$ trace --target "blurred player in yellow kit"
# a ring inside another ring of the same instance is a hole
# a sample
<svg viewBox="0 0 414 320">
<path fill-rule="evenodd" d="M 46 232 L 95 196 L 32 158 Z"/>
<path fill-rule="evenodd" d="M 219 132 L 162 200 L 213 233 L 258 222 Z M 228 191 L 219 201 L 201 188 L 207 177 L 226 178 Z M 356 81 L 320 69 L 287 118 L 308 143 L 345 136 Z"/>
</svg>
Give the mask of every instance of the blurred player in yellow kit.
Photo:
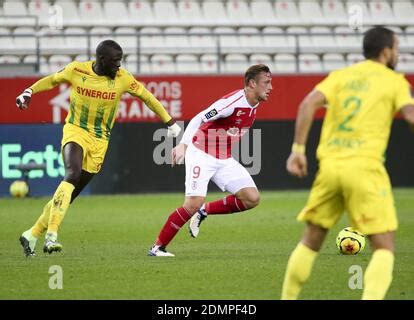
<svg viewBox="0 0 414 320">
<path fill-rule="evenodd" d="M 363 52 L 366 60 L 348 67 L 332 72 L 309 93 L 300 106 L 296 121 L 294 141 L 291 153 L 287 161 L 287 169 L 290 174 L 303 178 L 307 173 L 307 161 L 305 153 L 305 147 L 315 111 L 327 103 L 327 110 L 323 125 L 317 153 L 319 168 L 306 205 L 299 215 L 298 220 L 307 223 L 302 239 L 290 256 L 285 275 L 282 292 L 282 299 L 297 299 L 304 284 L 310 275 L 314 261 L 328 231 L 340 218 L 345 209 L 348 213 L 351 226 L 368 236 L 373 252 L 372 256 L 364 276 L 364 288 L 362 298 L 370 300 L 383 299 L 391 283 L 394 263 L 394 234 L 397 229 L 397 219 L 390 181 L 383 163 L 394 115 L 398 112 L 412 125 L 414 125 L 414 101 L 410 92 L 410 86 L 404 76 L 394 71 L 398 57 L 398 39 L 391 30 L 381 27 L 374 27 L 365 33 L 363 43 Z"/>
<path fill-rule="evenodd" d="M 108 145 L 111 130 L 115 120 L 121 96 L 126 92 L 140 99 L 168 125 L 168 137 L 177 137 L 181 130 L 159 101 L 139 82 L 125 69 L 120 68 L 123 53 L 122 49 L 115 41 L 105 40 L 99 44 L 96 50 L 96 61 L 79 62 L 75 61 L 69 64 L 62 70 L 41 79 L 34 84 L 17 97 L 16 103 L 19 109 L 27 109 L 33 94 L 52 89 L 63 82 L 71 84 L 70 106 L 63 130 L 63 136 L 61 144 L 65 170 L 65 177 L 58 187 L 53 197 L 45 206 L 42 214 L 32 228 L 21 234 L 20 241 L 26 256 L 35 255 L 35 245 L 39 237 L 47 230 L 43 251 L 49 253 L 62 250 L 62 246 L 57 240 L 57 234 L 68 207 L 101 168 Z"/>
</svg>

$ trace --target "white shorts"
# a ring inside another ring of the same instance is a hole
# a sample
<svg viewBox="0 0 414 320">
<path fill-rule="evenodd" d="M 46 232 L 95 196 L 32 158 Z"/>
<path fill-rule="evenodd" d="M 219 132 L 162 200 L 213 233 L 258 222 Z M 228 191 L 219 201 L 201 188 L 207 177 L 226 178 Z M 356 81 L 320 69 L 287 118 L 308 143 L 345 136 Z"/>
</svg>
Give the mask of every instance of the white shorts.
<svg viewBox="0 0 414 320">
<path fill-rule="evenodd" d="M 185 196 L 206 196 L 209 181 L 211 180 L 223 191 L 227 191 L 234 194 L 243 188 L 252 187 L 257 188 L 249 172 L 238 162 L 234 158 L 222 159 L 218 159 L 202 151 L 190 144 L 186 150 L 185 163 L 186 170 L 185 191 Z"/>
</svg>

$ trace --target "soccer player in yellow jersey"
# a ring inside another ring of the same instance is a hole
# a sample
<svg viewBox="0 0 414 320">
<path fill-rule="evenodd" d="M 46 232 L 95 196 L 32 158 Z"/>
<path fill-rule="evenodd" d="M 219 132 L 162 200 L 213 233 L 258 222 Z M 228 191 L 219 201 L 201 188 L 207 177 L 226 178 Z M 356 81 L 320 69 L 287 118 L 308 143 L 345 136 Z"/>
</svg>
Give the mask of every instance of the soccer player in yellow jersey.
<svg viewBox="0 0 414 320">
<path fill-rule="evenodd" d="M 351 226 L 368 236 L 373 252 L 370 262 L 365 272 L 362 298 L 370 300 L 383 299 L 391 283 L 394 261 L 394 234 L 397 228 L 397 220 L 389 178 L 383 163 L 391 126 L 394 116 L 398 111 L 410 125 L 414 126 L 414 101 L 410 93 L 410 86 L 404 76 L 393 71 L 398 59 L 398 39 L 391 30 L 381 27 L 374 27 L 365 33 L 363 41 L 363 52 L 366 60 L 348 67 L 332 72 L 309 93 L 300 106 L 296 121 L 294 141 L 291 153 L 287 161 L 287 169 L 290 174 L 303 178 L 307 173 L 307 162 L 305 152 L 305 147 L 315 110 L 327 104 L 327 110 L 323 125 L 317 153 L 319 168 L 306 205 L 299 215 L 297 220 L 306 222 L 303 238 L 291 254 L 286 271 L 282 291 L 282 299 L 297 299 L 304 283 L 310 275 L 314 261 L 328 231 L 340 218 L 345 209 L 348 213 Z"/>
<path fill-rule="evenodd" d="M 168 125 L 168 136 L 175 137 L 179 135 L 181 129 L 167 112 L 159 101 L 139 82 L 127 71 L 120 67 L 123 54 L 122 49 L 115 41 L 105 40 L 99 44 L 96 50 L 96 61 L 79 62 L 75 61 L 69 64 L 62 70 L 41 79 L 34 84 L 17 97 L 16 104 L 21 109 L 27 109 L 33 94 L 52 89 L 62 83 L 71 83 L 70 107 L 63 130 L 63 136 L 61 144 L 65 170 L 65 177 L 58 187 L 53 197 L 45 206 L 41 215 L 33 227 L 21 234 L 20 241 L 26 256 L 35 255 L 35 247 L 37 239 L 47 230 L 43 251 L 49 253 L 62 250 L 62 245 L 56 240 L 59 227 L 69 206 L 100 169 L 103 162 L 108 145 L 111 130 L 113 126 L 121 97 L 125 91 L 140 99 Z"/>
</svg>

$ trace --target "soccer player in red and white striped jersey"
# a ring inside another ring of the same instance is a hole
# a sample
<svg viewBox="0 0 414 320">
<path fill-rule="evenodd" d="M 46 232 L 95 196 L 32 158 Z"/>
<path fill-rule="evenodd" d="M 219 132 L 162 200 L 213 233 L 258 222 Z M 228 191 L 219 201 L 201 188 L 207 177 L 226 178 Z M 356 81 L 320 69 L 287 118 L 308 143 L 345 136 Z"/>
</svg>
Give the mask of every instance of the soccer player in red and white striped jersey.
<svg viewBox="0 0 414 320">
<path fill-rule="evenodd" d="M 152 248 L 147 253 L 151 256 L 175 256 L 166 251 L 166 247 L 185 223 L 191 219 L 189 226 L 190 234 L 194 237 L 198 236 L 200 223 L 209 215 L 218 214 L 226 214 L 244 211 L 256 207 L 259 202 L 259 192 L 249 172 L 231 156 L 231 148 L 234 143 L 239 141 L 252 125 L 256 117 L 257 108 L 260 102 L 267 100 L 272 89 L 270 69 L 265 65 L 261 64 L 249 67 L 245 74 L 243 89 L 236 90 L 221 98 L 193 118 L 188 125 L 181 141 L 172 151 L 172 164 L 182 164 L 185 158 L 186 173 L 185 188 L 185 200 L 183 206 L 173 211 L 168 218 Z M 205 203 L 208 184 L 210 180 L 214 181 L 219 188 L 230 193 L 227 197 L 216 201 Z"/>
</svg>

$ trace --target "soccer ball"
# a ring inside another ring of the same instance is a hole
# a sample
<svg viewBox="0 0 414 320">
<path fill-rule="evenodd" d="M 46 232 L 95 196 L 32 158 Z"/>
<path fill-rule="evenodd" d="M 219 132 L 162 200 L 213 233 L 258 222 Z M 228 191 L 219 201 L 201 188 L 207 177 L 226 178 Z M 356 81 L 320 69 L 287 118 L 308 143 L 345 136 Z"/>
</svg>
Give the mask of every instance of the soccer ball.
<svg viewBox="0 0 414 320">
<path fill-rule="evenodd" d="M 20 180 L 16 180 L 18 181 L 14 181 L 10 186 L 10 190 L 9 188 L 10 193 L 13 197 L 20 198 L 21 198 L 25 197 L 28 193 L 29 189 L 28 184 L 24 181 Z"/>
<path fill-rule="evenodd" d="M 364 235 L 358 231 L 350 227 L 347 227 L 340 231 L 336 239 L 336 245 L 340 253 L 346 255 L 355 255 L 361 252 L 365 247 L 366 241 Z"/>
</svg>

